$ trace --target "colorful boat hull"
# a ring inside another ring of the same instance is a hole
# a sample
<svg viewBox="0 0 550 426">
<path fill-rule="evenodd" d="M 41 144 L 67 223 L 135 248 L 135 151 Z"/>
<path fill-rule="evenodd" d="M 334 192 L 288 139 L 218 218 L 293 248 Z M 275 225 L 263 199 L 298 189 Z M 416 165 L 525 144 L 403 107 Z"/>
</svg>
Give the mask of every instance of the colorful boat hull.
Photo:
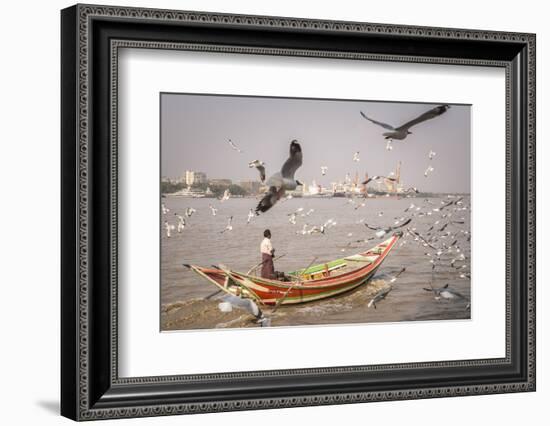
<svg viewBox="0 0 550 426">
<path fill-rule="evenodd" d="M 397 233 L 388 239 L 365 252 L 313 266 L 304 270 L 297 271 L 286 274 L 293 280 L 285 281 L 267 279 L 234 271 L 223 265 L 216 268 L 206 268 L 194 265 L 188 265 L 192 270 L 227 293 L 245 298 L 250 298 L 263 305 L 272 306 L 282 304 L 294 304 L 310 302 L 336 296 L 354 289 L 364 284 L 372 277 L 398 241 L 401 235 Z M 334 274 L 341 269 L 345 272 Z"/>
</svg>

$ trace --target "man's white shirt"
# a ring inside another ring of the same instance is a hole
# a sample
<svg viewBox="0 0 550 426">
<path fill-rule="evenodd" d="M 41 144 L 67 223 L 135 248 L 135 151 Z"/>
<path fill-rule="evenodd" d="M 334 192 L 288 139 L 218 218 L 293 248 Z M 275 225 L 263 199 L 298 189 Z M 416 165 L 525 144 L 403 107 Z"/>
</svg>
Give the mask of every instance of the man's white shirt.
<svg viewBox="0 0 550 426">
<path fill-rule="evenodd" d="M 260 250 L 262 254 L 264 253 L 270 255 L 272 254 L 273 247 L 269 238 L 264 238 L 261 244 L 260 249 Z"/>
</svg>

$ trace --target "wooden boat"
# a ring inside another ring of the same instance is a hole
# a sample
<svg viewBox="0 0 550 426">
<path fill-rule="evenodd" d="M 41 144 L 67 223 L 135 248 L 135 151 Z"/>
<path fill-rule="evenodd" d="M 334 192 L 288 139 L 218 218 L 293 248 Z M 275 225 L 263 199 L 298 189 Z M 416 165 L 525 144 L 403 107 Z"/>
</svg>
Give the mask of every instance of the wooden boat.
<svg viewBox="0 0 550 426">
<path fill-rule="evenodd" d="M 209 268 L 193 265 L 185 265 L 223 291 L 229 294 L 252 299 L 262 305 L 294 304 L 314 301 L 338 295 L 356 288 L 367 282 L 375 273 L 402 235 L 397 233 L 388 239 L 367 251 L 328 262 L 315 265 L 302 270 L 287 273 L 288 281 L 266 279 L 256 276 L 234 271 L 223 265 L 216 267 Z"/>
</svg>

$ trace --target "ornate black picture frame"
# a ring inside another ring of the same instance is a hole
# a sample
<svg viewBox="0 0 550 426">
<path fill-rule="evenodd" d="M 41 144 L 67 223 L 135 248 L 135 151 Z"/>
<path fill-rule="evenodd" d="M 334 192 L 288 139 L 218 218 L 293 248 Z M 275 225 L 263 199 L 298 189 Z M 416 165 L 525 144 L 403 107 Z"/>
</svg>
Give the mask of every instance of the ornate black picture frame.
<svg viewBox="0 0 550 426">
<path fill-rule="evenodd" d="M 529 391 L 535 391 L 535 34 L 531 34 L 254 16 L 83 5 L 77 5 L 61 11 L 62 97 L 62 181 L 61 384 L 61 414 L 75 420 L 84 420 L 255 409 Z M 176 49 L 270 55 L 500 67 L 506 71 L 506 354 L 505 358 L 404 364 L 368 365 L 196 375 L 120 378 L 118 374 L 117 279 L 117 53 L 119 48 Z"/>
</svg>

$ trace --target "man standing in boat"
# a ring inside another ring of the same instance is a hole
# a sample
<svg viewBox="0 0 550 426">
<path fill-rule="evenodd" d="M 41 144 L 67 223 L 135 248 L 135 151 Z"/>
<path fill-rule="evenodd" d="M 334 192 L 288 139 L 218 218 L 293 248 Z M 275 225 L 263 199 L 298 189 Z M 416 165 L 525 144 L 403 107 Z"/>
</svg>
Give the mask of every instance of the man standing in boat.
<svg viewBox="0 0 550 426">
<path fill-rule="evenodd" d="M 269 229 L 264 230 L 264 238 L 261 243 L 260 250 L 262 257 L 261 278 L 271 279 L 275 278 L 275 273 L 273 259 L 275 251 L 272 246 L 270 239 L 271 237 L 271 233 Z"/>
</svg>

